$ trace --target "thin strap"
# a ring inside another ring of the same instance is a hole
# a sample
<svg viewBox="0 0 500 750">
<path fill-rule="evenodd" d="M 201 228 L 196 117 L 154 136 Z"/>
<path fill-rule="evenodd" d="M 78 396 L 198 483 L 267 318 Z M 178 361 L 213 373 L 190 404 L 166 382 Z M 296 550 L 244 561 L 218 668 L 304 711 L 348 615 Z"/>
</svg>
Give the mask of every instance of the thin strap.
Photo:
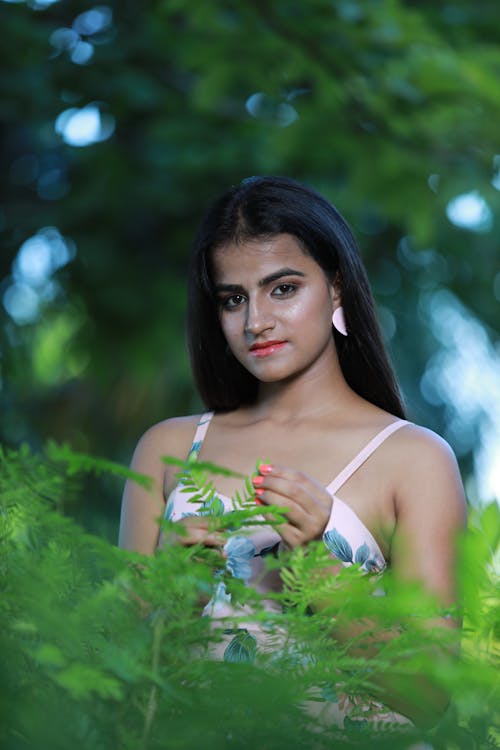
<svg viewBox="0 0 500 750">
<path fill-rule="evenodd" d="M 372 439 L 368 443 L 347 465 L 332 481 L 325 489 L 333 496 L 339 489 L 354 473 L 372 454 L 391 434 L 409 422 L 405 420 L 397 420 L 383 429 Z"/>
<path fill-rule="evenodd" d="M 214 415 L 214 411 L 203 413 L 200 419 L 195 432 L 192 444 L 187 457 L 187 460 L 194 460 L 198 457 L 202 444 L 211 421 Z"/>
</svg>

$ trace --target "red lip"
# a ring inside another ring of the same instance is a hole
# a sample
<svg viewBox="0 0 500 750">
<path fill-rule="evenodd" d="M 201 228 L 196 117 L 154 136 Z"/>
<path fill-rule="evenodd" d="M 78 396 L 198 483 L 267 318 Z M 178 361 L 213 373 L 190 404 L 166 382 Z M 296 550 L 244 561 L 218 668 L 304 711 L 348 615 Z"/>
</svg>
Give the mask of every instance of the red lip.
<svg viewBox="0 0 500 750">
<path fill-rule="evenodd" d="M 271 341 L 267 341 L 253 344 L 250 348 L 250 351 L 253 351 L 265 349 L 272 346 L 280 345 L 286 343 L 284 340 L 273 340 Z"/>
<path fill-rule="evenodd" d="M 286 346 L 287 342 L 282 340 L 278 341 L 269 341 L 258 343 L 253 344 L 250 348 L 250 353 L 252 357 L 261 358 L 271 356 L 278 352 L 285 346 Z"/>
</svg>

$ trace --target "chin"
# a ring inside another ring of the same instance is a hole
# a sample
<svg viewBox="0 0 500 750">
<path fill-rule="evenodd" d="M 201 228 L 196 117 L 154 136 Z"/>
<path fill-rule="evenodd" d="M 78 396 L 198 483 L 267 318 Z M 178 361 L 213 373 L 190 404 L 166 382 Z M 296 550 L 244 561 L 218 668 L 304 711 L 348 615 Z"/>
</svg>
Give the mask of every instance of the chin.
<svg viewBox="0 0 500 750">
<path fill-rule="evenodd" d="M 282 383 L 284 384 L 292 380 L 302 372 L 299 370 L 290 371 L 290 368 L 284 368 L 272 370 L 270 367 L 268 372 L 254 372 L 250 371 L 261 383 Z"/>
<path fill-rule="evenodd" d="M 249 371 L 255 378 L 261 382 L 266 383 L 270 383 L 279 382 L 283 380 L 286 380 L 288 376 L 281 373 L 268 373 L 256 372 L 249 370 Z"/>
</svg>

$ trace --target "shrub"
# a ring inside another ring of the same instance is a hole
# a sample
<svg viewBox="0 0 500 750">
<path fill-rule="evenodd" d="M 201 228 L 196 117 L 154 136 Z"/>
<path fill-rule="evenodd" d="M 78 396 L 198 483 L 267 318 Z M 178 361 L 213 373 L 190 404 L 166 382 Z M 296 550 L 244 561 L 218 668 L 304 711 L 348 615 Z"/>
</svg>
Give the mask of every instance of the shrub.
<svg viewBox="0 0 500 750">
<path fill-rule="evenodd" d="M 461 655 L 457 655 L 449 636 L 443 643 L 443 628 L 431 632 L 425 623 L 434 605 L 417 587 L 402 586 L 387 572 L 380 578 L 362 575 L 358 565 L 334 575 L 320 575 L 330 561 L 322 543 L 294 551 L 278 561 L 271 555 L 267 566 L 281 566 L 284 588 L 275 598 L 281 606 L 276 614 L 262 613 L 259 595 L 230 573 L 220 571 L 220 557 L 210 549 L 168 544 L 152 558 L 130 553 L 88 534 L 62 512 L 67 494 L 74 491 L 73 476 L 80 471 L 107 471 L 131 477 L 129 470 L 49 444 L 44 455 L 33 455 L 26 449 L 0 452 L 0 557 L 1 579 L 0 616 L 0 743 L 5 750 L 74 748 L 154 750 L 158 748 L 267 748 L 407 748 L 418 739 L 430 742 L 433 748 L 494 748 L 498 745 L 498 663 L 500 631 L 500 604 L 496 563 L 500 536 L 500 514 L 496 503 L 473 512 L 462 550 L 460 577 L 464 600 L 464 624 Z M 319 728 L 310 711 L 316 695 L 325 703 L 334 699 L 339 688 L 362 699 L 377 690 L 377 678 L 391 673 L 411 690 L 421 676 L 427 676 L 452 695 L 452 705 L 434 729 L 378 727 L 370 721 L 350 719 L 342 730 L 332 724 Z M 275 648 L 261 654 L 241 619 L 212 624 L 208 617 L 200 617 L 200 598 L 212 590 L 214 581 L 225 584 L 235 600 L 247 604 L 275 640 Z M 378 642 L 378 634 L 397 628 L 398 637 L 381 641 L 373 656 L 364 655 L 358 637 L 340 643 L 331 634 L 332 621 L 369 621 L 370 643 Z M 241 497 L 231 520 L 233 530 L 255 520 L 255 509 Z M 234 636 L 228 656 L 224 662 L 211 659 L 211 651 L 229 629 Z M 311 599 L 329 602 L 311 617 Z M 195 476 L 203 492 L 207 477 Z M 167 536 L 171 524 L 164 522 Z"/>
</svg>

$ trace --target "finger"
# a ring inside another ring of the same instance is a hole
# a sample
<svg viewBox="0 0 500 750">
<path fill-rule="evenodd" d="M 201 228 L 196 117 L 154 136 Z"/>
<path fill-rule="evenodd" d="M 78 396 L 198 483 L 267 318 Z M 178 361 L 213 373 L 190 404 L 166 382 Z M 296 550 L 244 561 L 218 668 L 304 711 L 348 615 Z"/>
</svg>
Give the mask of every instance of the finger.
<svg viewBox="0 0 500 750">
<path fill-rule="evenodd" d="M 209 528 L 208 520 L 204 517 L 190 517 L 178 522 L 186 533 L 177 536 L 177 541 L 184 546 L 192 546 L 198 544 L 211 547 L 222 547 L 226 540 L 224 535 L 219 532 L 214 531 Z"/>
<path fill-rule="evenodd" d="M 259 473 L 253 478 L 254 486 L 271 489 L 284 496 L 292 499 L 307 510 L 314 511 L 317 505 L 323 506 L 324 510 L 330 512 L 333 499 L 324 486 L 305 473 L 275 464 L 260 464 Z M 274 480 L 282 480 L 279 484 Z"/>
<path fill-rule="evenodd" d="M 213 525 L 213 517 L 202 515 L 189 514 L 180 519 L 178 522 L 187 528 L 187 527 L 198 528 L 207 530 L 212 522 Z"/>
<path fill-rule="evenodd" d="M 205 536 L 195 536 L 179 539 L 179 542 L 185 546 L 190 546 L 201 545 L 212 548 L 217 549 L 222 549 L 226 540 L 221 539 L 208 535 Z"/>
<path fill-rule="evenodd" d="M 275 494 L 269 491 L 262 492 L 258 499 L 262 498 L 263 504 L 287 509 L 286 516 L 284 522 L 275 525 L 275 529 L 289 547 L 294 547 L 300 545 L 304 545 L 311 541 L 321 539 L 325 529 L 328 519 L 328 514 L 320 513 L 314 515 L 305 511 L 298 506 L 292 507 L 290 500 L 282 498 Z M 276 521 L 276 514 L 263 512 L 263 516 L 270 521 Z"/>
<path fill-rule="evenodd" d="M 286 548 L 291 549 L 304 544 L 309 541 L 298 527 L 285 522 L 275 526 L 274 529 L 279 534 L 283 541 Z M 275 520 L 275 518 L 270 514 L 263 513 L 264 518 L 269 518 L 269 520 Z"/>
<path fill-rule="evenodd" d="M 312 540 L 320 539 L 326 527 L 330 514 L 331 498 L 328 494 L 328 503 L 317 499 L 308 489 L 311 488 L 316 489 L 314 484 L 307 482 L 300 485 L 301 474 L 297 472 L 291 472 L 287 470 L 288 476 L 296 477 L 296 481 L 276 475 L 257 476 L 254 480 L 256 496 L 264 505 L 274 505 L 286 510 L 286 523 L 298 531 L 302 545 Z M 283 531 L 278 527 L 279 533 L 283 536 L 292 534 L 293 539 L 286 539 L 292 546 L 296 546 L 297 542 L 294 530 L 286 527 Z"/>
<path fill-rule="evenodd" d="M 295 472 L 292 479 L 275 474 L 263 476 L 259 475 L 253 478 L 256 495 L 264 501 L 271 502 L 289 508 L 288 519 L 296 525 L 301 525 L 309 517 L 316 519 L 316 523 L 326 525 L 331 509 L 332 498 L 322 487 L 318 490 L 314 483 L 302 480 L 303 475 L 299 472 Z M 269 493 L 273 493 L 272 497 Z"/>
<path fill-rule="evenodd" d="M 270 505 L 278 507 L 286 512 L 286 522 L 296 526 L 301 526 L 307 523 L 308 513 L 296 500 L 279 491 L 280 488 L 276 486 L 274 488 L 261 486 L 255 489 L 257 503 L 266 506 Z M 273 514 L 264 514 L 271 518 Z"/>
<path fill-rule="evenodd" d="M 219 538 L 214 535 L 197 533 L 192 533 L 185 536 L 178 536 L 176 540 L 179 543 L 183 546 L 193 546 L 199 544 L 204 546 L 216 548 L 218 547 L 222 548 L 225 542 L 224 538 Z"/>
</svg>

